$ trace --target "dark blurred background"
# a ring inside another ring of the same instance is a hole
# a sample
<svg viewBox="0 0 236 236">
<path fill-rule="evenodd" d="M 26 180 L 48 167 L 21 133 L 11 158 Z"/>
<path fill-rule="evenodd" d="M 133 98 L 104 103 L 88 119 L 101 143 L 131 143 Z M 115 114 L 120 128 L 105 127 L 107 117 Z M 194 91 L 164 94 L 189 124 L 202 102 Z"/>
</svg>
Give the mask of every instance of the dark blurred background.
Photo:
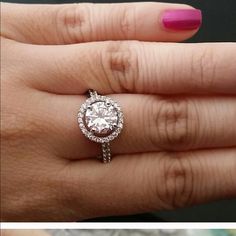
<svg viewBox="0 0 236 236">
<path fill-rule="evenodd" d="M 191 5 L 202 10 L 203 14 L 203 24 L 198 34 L 187 42 L 214 42 L 225 41 L 236 42 L 236 0 L 172 0 L 167 0 L 163 2 L 176 3 L 182 3 Z M 225 200 L 204 205 L 181 209 L 174 211 L 166 211 L 130 216 L 111 217 L 95 219 L 91 221 L 117 221 L 121 222 L 130 221 L 134 221 L 138 222 L 142 221 L 146 222 L 155 221 L 194 222 L 194 221 L 205 222 L 236 222 L 236 200 Z M 84 2 L 104 3 L 133 2 L 131 1 L 85 1 L 51 0 L 10 0 L 6 2 L 29 3 L 51 3 L 55 4 L 61 3 Z"/>
</svg>

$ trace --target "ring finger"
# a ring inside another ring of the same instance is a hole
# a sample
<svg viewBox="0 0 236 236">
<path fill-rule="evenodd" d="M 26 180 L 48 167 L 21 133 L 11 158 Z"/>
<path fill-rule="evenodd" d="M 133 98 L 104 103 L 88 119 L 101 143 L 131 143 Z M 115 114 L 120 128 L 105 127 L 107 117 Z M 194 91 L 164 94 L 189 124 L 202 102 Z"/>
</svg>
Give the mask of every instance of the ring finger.
<svg viewBox="0 0 236 236">
<path fill-rule="evenodd" d="M 236 145 L 236 126 L 227 126 L 234 123 L 236 116 L 236 99 L 229 97 L 164 97 L 152 95 L 140 95 L 122 94 L 109 96 L 120 104 L 124 113 L 124 128 L 119 137 L 112 142 L 112 150 L 113 154 L 139 153 L 165 150 L 170 151 L 176 151 L 218 147 L 230 147 Z M 46 109 L 50 110 L 50 114 L 53 124 L 51 132 L 53 134 L 54 144 L 58 154 L 68 158 L 85 158 L 95 156 L 100 154 L 100 145 L 87 140 L 81 132 L 78 126 L 76 118 L 80 105 L 84 102 L 84 98 L 80 96 L 49 95 L 50 102 L 47 102 Z"/>
</svg>

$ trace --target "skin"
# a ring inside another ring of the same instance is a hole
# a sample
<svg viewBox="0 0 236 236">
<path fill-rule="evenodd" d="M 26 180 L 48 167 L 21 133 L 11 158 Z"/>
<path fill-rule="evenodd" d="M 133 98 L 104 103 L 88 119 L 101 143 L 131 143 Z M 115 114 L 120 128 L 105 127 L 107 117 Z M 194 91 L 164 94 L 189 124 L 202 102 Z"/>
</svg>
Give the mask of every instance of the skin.
<svg viewBox="0 0 236 236">
<path fill-rule="evenodd" d="M 44 231 L 40 230 L 2 230 L 1 232 L 2 236 L 50 236 L 49 234 Z"/>
<path fill-rule="evenodd" d="M 191 37 L 198 30 L 182 31 L 170 31 L 163 28 L 160 18 L 165 9 L 185 9 L 191 6 L 159 3 L 103 4 L 32 5 L 2 4 L 1 9 L 2 26 L 1 39 L 1 195 L 1 221 L 76 221 L 101 216 L 137 213 L 165 209 L 172 209 L 216 200 L 236 197 L 236 74 L 236 43 L 177 44 L 169 42 L 179 42 Z M 110 164 L 101 164 L 96 158 L 100 153 L 100 145 L 93 143 L 84 137 L 77 124 L 77 115 L 79 108 L 86 98 L 84 94 L 90 87 L 102 94 L 108 95 L 120 104 L 124 113 L 125 121 L 124 129 L 120 135 L 111 145 L 113 159 Z"/>
</svg>

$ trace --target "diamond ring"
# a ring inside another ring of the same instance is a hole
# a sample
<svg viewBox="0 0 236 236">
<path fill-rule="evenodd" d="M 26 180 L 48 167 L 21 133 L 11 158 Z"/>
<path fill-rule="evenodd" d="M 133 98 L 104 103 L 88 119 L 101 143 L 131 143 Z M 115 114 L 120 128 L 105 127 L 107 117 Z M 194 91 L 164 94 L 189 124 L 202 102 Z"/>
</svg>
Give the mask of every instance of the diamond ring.
<svg viewBox="0 0 236 236">
<path fill-rule="evenodd" d="M 92 141 L 102 144 L 102 159 L 103 163 L 107 163 L 111 161 L 110 141 L 111 141 L 117 137 L 121 131 L 123 127 L 123 114 L 119 105 L 109 97 L 99 95 L 95 90 L 89 90 L 89 98 L 81 106 L 78 115 L 78 120 L 79 126 L 82 132 L 86 137 Z"/>
</svg>

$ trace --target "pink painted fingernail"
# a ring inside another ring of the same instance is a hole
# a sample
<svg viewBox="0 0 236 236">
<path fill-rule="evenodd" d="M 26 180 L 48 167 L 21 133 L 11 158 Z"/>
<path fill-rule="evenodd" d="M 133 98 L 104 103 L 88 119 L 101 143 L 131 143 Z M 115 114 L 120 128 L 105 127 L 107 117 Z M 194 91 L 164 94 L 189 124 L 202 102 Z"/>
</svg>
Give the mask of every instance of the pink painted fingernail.
<svg viewBox="0 0 236 236">
<path fill-rule="evenodd" d="M 185 9 L 179 10 L 181 9 L 177 9 L 175 10 L 169 10 L 165 11 L 162 18 L 162 22 L 165 28 L 175 30 L 192 30 L 197 29 L 201 26 L 202 20 L 202 15 L 201 10 L 195 9 Z"/>
</svg>

